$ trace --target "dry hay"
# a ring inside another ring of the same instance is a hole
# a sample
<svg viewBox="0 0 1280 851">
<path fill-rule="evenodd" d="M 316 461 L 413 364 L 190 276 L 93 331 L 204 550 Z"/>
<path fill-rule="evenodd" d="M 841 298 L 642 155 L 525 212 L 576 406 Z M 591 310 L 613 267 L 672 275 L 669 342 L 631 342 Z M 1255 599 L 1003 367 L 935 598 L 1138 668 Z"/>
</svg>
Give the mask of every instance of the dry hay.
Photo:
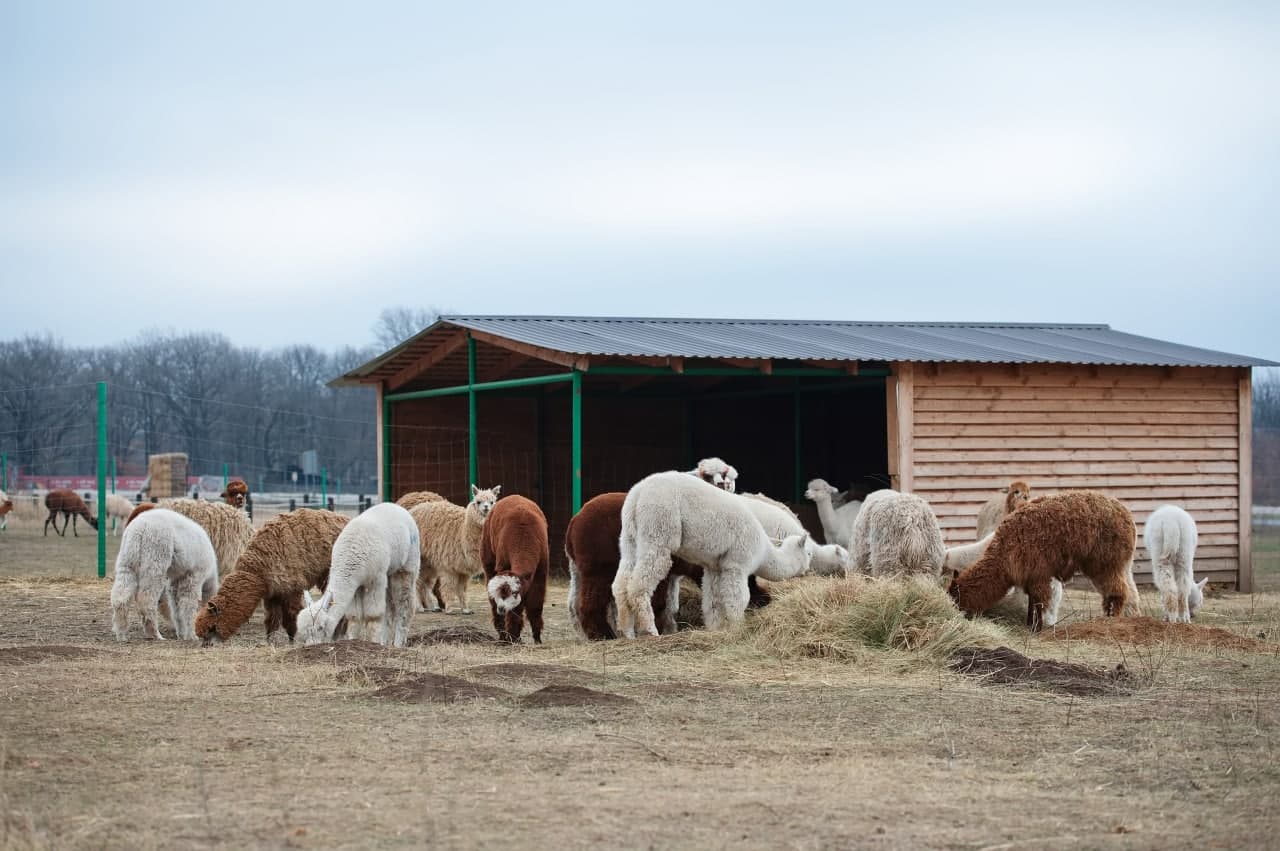
<svg viewBox="0 0 1280 851">
<path fill-rule="evenodd" d="M 0 648 L 0 666 L 15 666 L 35 663 L 53 659 L 75 659 L 100 655 L 107 652 L 100 649 L 70 645 L 29 645 L 14 647 Z"/>
<path fill-rule="evenodd" d="M 489 632 L 468 624 L 459 624 L 429 630 L 424 633 L 415 634 L 408 638 L 406 644 L 412 646 L 449 644 L 498 643 L 497 637 Z"/>
<path fill-rule="evenodd" d="M 572 706 L 586 706 L 609 707 L 636 705 L 637 701 L 631 698 L 616 694 L 596 691 L 580 686 L 564 684 L 552 684 L 519 698 L 518 703 L 524 708 L 538 708 Z"/>
<path fill-rule="evenodd" d="M 376 666 L 360 666 L 342 669 L 337 672 L 336 677 L 341 682 L 355 682 L 373 685 L 384 685 L 398 681 L 414 674 L 416 672 L 401 668 L 374 665 Z"/>
<path fill-rule="evenodd" d="M 322 643 L 295 648 L 284 654 L 288 660 L 305 663 L 325 662 L 337 665 L 360 665 L 372 661 L 380 662 L 403 655 L 403 651 L 365 640 L 343 640 L 335 642 Z"/>
<path fill-rule="evenodd" d="M 1098 618 L 1061 625 L 1041 633 L 1042 637 L 1055 640 L 1078 640 L 1107 643 L 1121 643 L 1148 645 L 1167 642 L 1197 647 L 1207 647 L 1273 653 L 1280 651 L 1280 645 L 1269 643 L 1238 635 L 1222 628 L 1183 623 L 1171 623 L 1145 616 L 1129 617 Z"/>
<path fill-rule="evenodd" d="M 1024 684 L 1035 685 L 1077 696 L 1098 696 L 1125 692 L 1124 682 L 1129 679 L 1129 672 L 1121 664 L 1112 670 L 1099 669 L 1077 664 L 1027 657 L 1007 647 L 995 648 L 964 647 L 956 651 L 948 665 L 953 671 L 978 679 L 984 684 Z"/>
<path fill-rule="evenodd" d="M 496 663 L 465 668 L 463 672 L 469 675 L 487 678 L 529 679 L 556 682 L 579 682 L 593 676 L 590 672 L 575 667 L 551 664 L 519 663 Z"/>
<path fill-rule="evenodd" d="M 998 625 L 982 620 L 969 621 L 957 611 L 943 589 L 935 581 L 922 577 L 881 579 L 859 576 L 837 581 L 824 580 L 805 583 L 776 598 L 772 605 L 756 612 L 743 626 L 743 638 L 763 651 L 783 658 L 818 657 L 849 661 L 862 658 L 870 651 L 903 651 L 937 662 L 946 659 L 962 646 L 995 646 L 1009 642 L 1008 632 Z"/>
<path fill-rule="evenodd" d="M 451 676 L 429 673 L 418 673 L 404 676 L 373 692 L 369 696 L 375 698 L 417 703 L 444 703 L 475 699 L 495 699 L 509 697 L 510 693 L 502 689 Z"/>
</svg>

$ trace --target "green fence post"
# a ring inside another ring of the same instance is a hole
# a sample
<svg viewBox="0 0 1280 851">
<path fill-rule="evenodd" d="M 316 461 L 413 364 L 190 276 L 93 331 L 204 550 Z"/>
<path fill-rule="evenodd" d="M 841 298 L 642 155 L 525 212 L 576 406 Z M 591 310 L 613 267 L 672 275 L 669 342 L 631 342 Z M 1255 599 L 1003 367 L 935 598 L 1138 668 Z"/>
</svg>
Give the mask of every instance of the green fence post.
<svg viewBox="0 0 1280 851">
<path fill-rule="evenodd" d="M 228 464 L 224 461 L 222 472 L 222 481 L 223 485 L 222 492 L 225 494 L 227 490 L 228 482 Z"/>
<path fill-rule="evenodd" d="M 571 462 L 573 470 L 572 483 L 572 513 L 576 515 L 581 508 L 582 502 L 582 463 L 581 459 L 582 449 L 581 420 L 582 388 L 582 373 L 575 369 L 572 375 L 572 457 Z"/>
<path fill-rule="evenodd" d="M 476 347 L 475 340 L 468 333 L 467 342 L 468 368 L 469 431 L 469 477 L 471 485 L 478 487 L 478 475 L 477 396 L 475 388 L 476 380 Z"/>
<path fill-rule="evenodd" d="M 106 574 L 106 488 L 107 464 L 107 382 L 97 382 L 97 389 L 97 474 L 98 508 L 97 528 L 98 534 L 98 554 L 97 569 L 99 578 L 104 578 Z"/>
</svg>

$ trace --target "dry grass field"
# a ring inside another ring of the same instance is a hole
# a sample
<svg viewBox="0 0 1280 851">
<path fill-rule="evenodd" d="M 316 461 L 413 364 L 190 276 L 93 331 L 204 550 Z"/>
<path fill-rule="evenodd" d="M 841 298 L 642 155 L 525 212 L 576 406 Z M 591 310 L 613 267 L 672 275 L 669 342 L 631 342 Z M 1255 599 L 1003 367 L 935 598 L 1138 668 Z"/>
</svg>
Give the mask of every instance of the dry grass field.
<svg viewBox="0 0 1280 851">
<path fill-rule="evenodd" d="M 662 639 L 589 645 L 575 640 L 566 622 L 562 584 L 551 593 L 546 645 L 517 647 L 444 641 L 391 651 L 350 641 L 304 649 L 268 646 L 259 616 L 230 644 L 209 650 L 176 641 L 115 643 L 109 634 L 109 580 L 94 577 L 94 537 L 44 539 L 37 523 L 16 523 L 0 536 L 0 843 L 12 848 L 290 847 L 741 848 L 1275 848 L 1279 826 L 1280 530 L 1259 530 L 1256 546 L 1261 593 L 1214 595 L 1194 627 L 1175 631 L 1139 621 L 1109 633 L 1095 624 L 1098 596 L 1082 588 L 1069 591 L 1067 626 L 1056 634 L 1030 638 L 1013 609 L 1004 623 L 931 622 L 915 611 L 855 634 L 832 603 L 867 593 L 868 585 L 807 578 L 776 588 L 780 600 L 731 635 L 688 632 Z M 953 672 L 946 661 L 951 648 L 967 642 L 1095 668 L 1100 674 L 1090 689 L 1047 676 L 1013 686 Z M 492 634 L 479 605 L 475 616 L 417 615 L 413 632 L 444 639 Z M 891 649 L 867 637 L 882 626 Z"/>
</svg>

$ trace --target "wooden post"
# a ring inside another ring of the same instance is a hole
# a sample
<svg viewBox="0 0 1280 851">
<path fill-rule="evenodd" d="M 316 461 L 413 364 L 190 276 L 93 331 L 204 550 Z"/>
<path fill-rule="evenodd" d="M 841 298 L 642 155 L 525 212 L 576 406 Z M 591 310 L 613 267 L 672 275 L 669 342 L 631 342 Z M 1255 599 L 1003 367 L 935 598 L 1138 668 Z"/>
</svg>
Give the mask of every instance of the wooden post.
<svg viewBox="0 0 1280 851">
<path fill-rule="evenodd" d="M 1253 570 L 1251 544 L 1252 504 L 1252 409 L 1251 370 L 1245 367 L 1239 379 L 1238 464 L 1238 496 L 1239 516 L 1238 549 L 1239 556 L 1237 590 L 1244 593 L 1253 593 Z"/>
<path fill-rule="evenodd" d="M 896 489 L 908 494 L 912 491 L 914 466 L 913 449 L 914 411 L 914 362 L 901 362 L 894 365 L 894 381 L 886 383 L 888 399 L 890 450 L 890 475 Z"/>
<path fill-rule="evenodd" d="M 894 373 L 887 377 L 885 381 L 885 399 L 887 423 L 887 468 L 890 478 L 889 487 L 896 490 L 900 489 L 899 461 L 899 439 L 897 393 L 898 377 L 897 371 L 901 364 L 895 364 Z"/>
</svg>

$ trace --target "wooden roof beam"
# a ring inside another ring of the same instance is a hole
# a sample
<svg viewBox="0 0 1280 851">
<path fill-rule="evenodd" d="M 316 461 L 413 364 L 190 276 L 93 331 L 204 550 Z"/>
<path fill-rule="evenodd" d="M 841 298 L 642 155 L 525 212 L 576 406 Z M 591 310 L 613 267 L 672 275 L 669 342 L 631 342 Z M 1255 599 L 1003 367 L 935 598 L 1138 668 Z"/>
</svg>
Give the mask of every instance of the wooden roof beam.
<svg viewBox="0 0 1280 851">
<path fill-rule="evenodd" d="M 590 361 L 589 357 L 519 342 L 497 335 L 486 332 L 471 330 L 471 336 L 475 339 L 514 352 L 521 352 L 529 357 L 557 364 L 566 368 L 587 371 Z"/>
<path fill-rule="evenodd" d="M 532 358 L 529 354 L 517 351 L 510 353 L 500 361 L 491 367 L 487 368 L 479 378 L 480 382 L 499 380 L 524 363 Z"/>
<path fill-rule="evenodd" d="M 764 375 L 772 375 L 773 369 L 773 361 L 769 359 L 739 358 L 716 358 L 715 360 L 725 363 L 732 366 L 750 369 L 755 369 Z"/>
<path fill-rule="evenodd" d="M 400 370 L 388 380 L 386 387 L 388 391 L 393 391 L 410 381 L 422 372 L 440 363 L 466 343 L 466 329 L 460 329 L 441 343 Z"/>
<path fill-rule="evenodd" d="M 847 375 L 855 376 L 859 374 L 859 361 L 816 359 L 806 359 L 801 362 L 809 365 L 822 368 L 843 369 Z"/>
</svg>

